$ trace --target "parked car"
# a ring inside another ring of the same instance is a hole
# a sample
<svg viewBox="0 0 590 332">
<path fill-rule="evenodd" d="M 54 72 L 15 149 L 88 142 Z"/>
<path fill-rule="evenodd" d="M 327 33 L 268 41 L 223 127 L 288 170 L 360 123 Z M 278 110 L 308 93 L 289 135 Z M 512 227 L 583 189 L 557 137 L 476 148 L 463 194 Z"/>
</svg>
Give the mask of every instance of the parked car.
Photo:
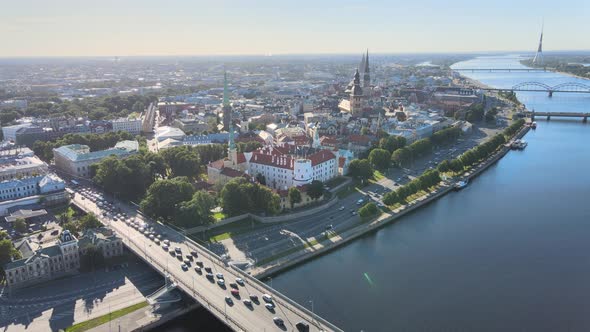
<svg viewBox="0 0 590 332">
<path fill-rule="evenodd" d="M 237 297 L 238 295 L 239 297 L 239 290 L 235 289 L 232 289 L 231 292 L 231 294 Z"/>
<path fill-rule="evenodd" d="M 262 297 L 264 301 L 268 303 L 272 303 L 273 301 L 273 299 L 271 295 L 267 294 L 263 294 Z"/>
<path fill-rule="evenodd" d="M 242 286 L 244 286 L 244 284 L 245 284 L 243 279 L 239 278 L 236 278 L 236 283 Z"/>
<path fill-rule="evenodd" d="M 227 296 L 226 295 L 225 300 L 227 303 L 227 304 L 232 305 L 233 303 L 233 301 L 231 297 Z"/>
<path fill-rule="evenodd" d="M 249 296 L 252 301 L 256 303 L 260 302 L 259 301 L 258 296 L 253 294 Z"/>
<path fill-rule="evenodd" d="M 191 251 L 191 255 L 195 257 L 198 257 L 198 255 L 197 251 L 193 251 L 195 250 Z"/>
<path fill-rule="evenodd" d="M 188 270 L 188 266 L 186 264 L 182 264 L 181 267 L 184 271 Z"/>
<path fill-rule="evenodd" d="M 243 301 L 244 305 L 249 306 L 247 307 L 252 307 L 252 301 L 248 299 L 244 299 Z"/>
</svg>

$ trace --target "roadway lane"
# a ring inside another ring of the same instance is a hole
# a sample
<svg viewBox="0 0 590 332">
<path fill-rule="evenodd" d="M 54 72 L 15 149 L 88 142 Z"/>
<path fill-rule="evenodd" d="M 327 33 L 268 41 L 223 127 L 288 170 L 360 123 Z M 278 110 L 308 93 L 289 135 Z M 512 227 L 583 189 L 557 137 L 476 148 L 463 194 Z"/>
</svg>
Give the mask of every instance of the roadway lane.
<svg viewBox="0 0 590 332">
<path fill-rule="evenodd" d="M 306 322 L 311 327 L 311 331 L 338 330 L 324 325 L 320 325 L 317 319 L 313 319 L 312 315 L 305 312 L 272 293 L 267 286 L 239 273 L 235 270 L 224 265 L 218 257 L 206 252 L 204 248 L 198 247 L 193 243 L 186 241 L 184 236 L 166 226 L 151 222 L 126 205 L 118 204 L 129 216 L 154 227 L 156 233 L 161 235 L 170 241 L 170 248 L 180 247 L 184 255 L 196 250 L 200 256 L 195 260 L 201 260 L 206 267 L 211 267 L 214 274 L 222 272 L 228 288 L 223 288 L 206 278 L 204 274 L 199 274 L 194 271 L 194 263 L 187 271 L 183 271 L 181 267 L 182 263 L 145 236 L 124 222 L 102 217 L 100 209 L 93 203 L 88 200 L 82 200 L 80 195 L 76 193 L 73 198 L 74 202 L 88 211 L 93 212 L 122 237 L 127 246 L 159 270 L 169 273 L 173 281 L 188 294 L 192 296 L 213 313 L 235 330 L 256 331 L 264 331 L 296 330 L 295 324 L 301 321 Z M 244 286 L 238 286 L 240 294 L 239 298 L 231 296 L 229 284 L 241 277 L 246 282 Z M 272 312 L 265 308 L 262 299 L 264 293 L 273 294 L 276 309 Z M 240 301 L 252 294 L 257 295 L 260 300 L 260 304 L 255 304 L 250 308 Z M 273 322 L 273 317 L 279 317 L 284 320 L 285 326 L 281 328 Z M 228 305 L 225 300 L 226 295 L 233 299 L 233 305 Z"/>
</svg>

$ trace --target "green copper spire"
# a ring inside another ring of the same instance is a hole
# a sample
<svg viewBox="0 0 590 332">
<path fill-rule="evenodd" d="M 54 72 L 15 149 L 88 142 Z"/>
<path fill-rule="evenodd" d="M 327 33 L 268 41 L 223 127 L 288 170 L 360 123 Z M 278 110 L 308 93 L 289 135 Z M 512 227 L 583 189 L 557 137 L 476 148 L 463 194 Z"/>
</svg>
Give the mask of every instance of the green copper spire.
<svg viewBox="0 0 590 332">
<path fill-rule="evenodd" d="M 233 124 L 230 124 L 229 131 L 229 142 L 228 146 L 230 150 L 233 149 L 237 148 L 236 147 L 234 139 L 234 131 Z"/>
<path fill-rule="evenodd" d="M 229 100 L 228 89 L 227 72 L 224 72 L 224 81 L 223 100 L 223 106 L 230 106 Z"/>
</svg>

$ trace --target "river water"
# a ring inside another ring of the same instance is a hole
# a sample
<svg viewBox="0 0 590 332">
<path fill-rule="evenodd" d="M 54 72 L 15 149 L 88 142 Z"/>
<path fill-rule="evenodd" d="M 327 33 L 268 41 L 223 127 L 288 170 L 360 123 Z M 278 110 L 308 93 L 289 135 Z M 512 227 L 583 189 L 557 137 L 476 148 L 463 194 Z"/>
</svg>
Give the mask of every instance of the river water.
<svg viewBox="0 0 590 332">
<path fill-rule="evenodd" d="M 538 119 L 538 129 L 527 134 L 528 147 L 523 151 L 513 151 L 478 177 L 465 190 L 450 194 L 392 224 L 321 257 L 287 271 L 273 278 L 271 286 L 311 309 L 311 300 L 316 313 L 348 331 L 590 331 L 590 171 L 590 126 L 578 120 Z M 553 99 L 542 93 L 524 93 L 517 96 L 530 108 L 539 111 L 588 111 L 590 107 L 590 94 L 554 94 Z M 474 73 L 469 76 L 491 86 L 507 88 L 524 81 L 536 81 L 551 85 L 573 81 L 590 82 L 555 73 Z M 480 58 L 460 63 L 455 66 L 486 68 L 522 67 L 513 56 Z"/>
<path fill-rule="evenodd" d="M 302 304 L 310 306 L 308 300 L 313 300 L 315 312 L 348 331 L 523 331 L 590 330 L 590 171 L 590 127 L 579 120 L 559 120 L 554 118 L 549 122 L 538 118 L 538 129 L 527 134 L 528 147 L 524 151 L 512 152 L 477 178 L 463 191 L 450 194 L 434 203 L 346 246 L 275 277 L 272 282 L 274 287 Z M 553 99 L 542 93 L 517 94 L 528 108 L 540 111 L 590 111 L 590 94 L 554 94 Z M 521 82 L 536 81 L 551 85 L 573 81 L 590 82 L 555 73 L 477 73 L 468 75 L 490 86 L 509 87 Z M 456 65 L 474 68 L 493 68 L 522 67 L 513 56 L 479 58 Z"/>
</svg>

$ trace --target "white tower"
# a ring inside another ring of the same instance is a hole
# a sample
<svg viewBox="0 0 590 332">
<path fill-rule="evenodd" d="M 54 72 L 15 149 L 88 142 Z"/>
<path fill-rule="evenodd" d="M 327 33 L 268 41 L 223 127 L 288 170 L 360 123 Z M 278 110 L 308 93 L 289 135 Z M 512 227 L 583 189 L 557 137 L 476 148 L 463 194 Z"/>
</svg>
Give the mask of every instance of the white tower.
<svg viewBox="0 0 590 332">
<path fill-rule="evenodd" d="M 313 173 L 312 169 L 311 160 L 307 159 L 297 159 L 294 164 L 293 174 L 293 186 L 299 186 L 311 183 L 313 179 Z"/>
<path fill-rule="evenodd" d="M 537 51 L 533 60 L 533 64 L 538 65 L 544 65 L 543 55 L 542 51 L 543 33 L 544 25 L 543 23 L 538 47 Z"/>
</svg>

